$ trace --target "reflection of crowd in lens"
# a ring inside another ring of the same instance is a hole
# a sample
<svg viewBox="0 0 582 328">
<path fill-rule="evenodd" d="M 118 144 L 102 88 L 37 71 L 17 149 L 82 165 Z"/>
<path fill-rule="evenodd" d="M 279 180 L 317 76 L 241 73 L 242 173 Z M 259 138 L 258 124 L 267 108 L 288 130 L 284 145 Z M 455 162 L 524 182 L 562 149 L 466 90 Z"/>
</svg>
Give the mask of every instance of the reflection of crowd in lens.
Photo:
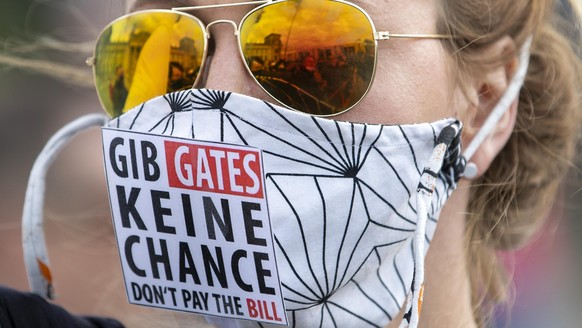
<svg viewBox="0 0 582 328">
<path fill-rule="evenodd" d="M 123 67 L 121 65 L 116 68 L 115 72 L 114 77 L 109 85 L 109 95 L 113 105 L 113 109 L 114 113 L 122 113 L 128 94 L 127 88 L 125 86 L 124 76 L 125 76 Z"/>
<path fill-rule="evenodd" d="M 174 61 L 170 62 L 168 74 L 168 92 L 172 92 L 189 88 L 191 88 L 194 82 L 194 77 L 197 75 L 198 71 L 193 69 L 185 71 L 184 67 L 179 63 Z"/>
<path fill-rule="evenodd" d="M 181 90 L 191 88 L 198 73 L 198 68 L 186 70 L 183 65 L 175 61 L 169 63 L 168 76 L 168 81 L 167 92 L 172 92 Z M 125 84 L 125 75 L 123 67 L 120 64 L 116 69 L 114 74 L 109 84 L 109 97 L 113 105 L 113 111 L 118 115 L 122 113 L 128 96 L 128 90 Z"/>
<path fill-rule="evenodd" d="M 343 107 L 349 106 L 365 92 L 367 85 L 364 81 L 369 81 L 373 68 L 373 61 L 362 53 L 349 56 L 330 56 L 326 59 L 322 57 L 316 59 L 312 54 L 306 54 L 297 60 L 291 61 L 280 60 L 271 62 L 265 62 L 259 57 L 247 58 L 251 71 L 269 93 L 277 98 L 282 99 L 286 98 L 292 102 L 291 107 L 299 109 L 309 107 L 313 108 L 328 107 Z"/>
</svg>

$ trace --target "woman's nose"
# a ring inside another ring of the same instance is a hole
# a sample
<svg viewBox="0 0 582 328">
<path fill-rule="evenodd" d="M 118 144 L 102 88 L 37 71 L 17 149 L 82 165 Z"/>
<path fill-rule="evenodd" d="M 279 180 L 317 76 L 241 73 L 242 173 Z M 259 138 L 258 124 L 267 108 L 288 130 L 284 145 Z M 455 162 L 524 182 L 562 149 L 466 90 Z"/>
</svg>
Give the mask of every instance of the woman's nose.
<svg viewBox="0 0 582 328">
<path fill-rule="evenodd" d="M 221 20 L 208 23 L 207 30 L 210 36 L 209 40 L 210 45 L 203 70 L 202 82 L 199 87 L 229 91 L 235 92 L 257 97 L 261 97 L 261 91 L 247 70 L 240 53 L 236 31 L 236 25 L 233 21 Z"/>
</svg>

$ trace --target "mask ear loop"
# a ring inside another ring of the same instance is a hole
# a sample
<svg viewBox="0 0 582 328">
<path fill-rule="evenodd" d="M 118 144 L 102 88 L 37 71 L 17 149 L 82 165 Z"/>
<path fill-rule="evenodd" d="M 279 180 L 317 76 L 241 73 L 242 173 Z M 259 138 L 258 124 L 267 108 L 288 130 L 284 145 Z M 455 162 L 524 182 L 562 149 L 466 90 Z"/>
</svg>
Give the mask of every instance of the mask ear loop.
<svg viewBox="0 0 582 328">
<path fill-rule="evenodd" d="M 414 261 L 414 276 L 411 290 L 408 295 L 405 315 L 399 328 L 417 328 L 423 301 L 424 283 L 424 243 L 426 223 L 428 216 L 428 209 L 431 205 L 437 177 L 442 168 L 444 159 L 447 153 L 452 151 L 448 148 L 455 136 L 459 138 L 461 126 L 460 122 L 444 128 L 441 133 L 435 149 L 427 166 L 423 171 L 417 192 L 417 226 L 414 233 L 413 245 Z M 477 175 L 476 167 L 467 162 L 474 154 L 478 148 L 509 108 L 517 96 L 525 80 L 529 63 L 530 51 L 532 40 L 531 35 L 526 41 L 520 51 L 520 63 L 517 71 L 504 94 L 494 108 L 492 112 L 467 148 L 452 166 L 462 171 L 465 177 L 471 178 Z M 455 178 L 459 178 L 452 172 Z"/>
<path fill-rule="evenodd" d="M 411 289 L 408 294 L 407 299 L 406 311 L 399 328 L 417 327 L 422 306 L 424 286 L 424 272 L 425 238 L 426 223 L 429 218 L 429 214 L 428 209 L 430 208 L 439 173 L 442 169 L 444 174 L 450 174 L 452 185 L 449 187 L 454 189 L 459 176 L 455 171 L 458 170 L 464 170 L 464 163 L 459 151 L 462 123 L 458 121 L 443 129 L 439 135 L 436 146 L 433 151 L 429 161 L 425 167 L 421 176 L 416 195 L 417 215 L 416 227 L 413 240 L 414 270 L 414 274 Z M 449 160 L 451 167 L 447 169 L 451 172 L 446 172 L 445 159 Z"/>
<path fill-rule="evenodd" d="M 517 97 L 524 83 L 527 71 L 529 65 L 530 51 L 532 40 L 531 35 L 523 45 L 519 55 L 519 66 L 508 87 L 482 126 L 463 153 L 463 156 L 468 163 L 464 173 L 464 177 L 470 179 L 475 178 L 478 173 L 476 165 L 470 162 L 470 160 L 482 143 L 489 135 Z"/>
<path fill-rule="evenodd" d="M 43 220 L 44 195 L 46 184 L 46 175 L 51 165 L 65 145 L 78 133 L 94 126 L 105 126 L 110 119 L 104 114 L 91 114 L 79 118 L 66 125 L 51 137 L 37 158 L 32 168 L 28 183 L 24 204 L 22 220 L 22 239 L 25 264 L 31 291 L 45 298 L 54 299 L 54 292 L 44 236 Z"/>
</svg>

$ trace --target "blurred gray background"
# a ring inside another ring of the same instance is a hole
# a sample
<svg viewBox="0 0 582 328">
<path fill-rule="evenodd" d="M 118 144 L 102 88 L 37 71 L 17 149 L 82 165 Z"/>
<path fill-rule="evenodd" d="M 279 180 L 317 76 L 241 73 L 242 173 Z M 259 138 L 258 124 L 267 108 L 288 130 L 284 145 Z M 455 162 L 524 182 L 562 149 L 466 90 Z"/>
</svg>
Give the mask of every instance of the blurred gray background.
<svg viewBox="0 0 582 328">
<path fill-rule="evenodd" d="M 50 136 L 66 123 L 84 114 L 103 111 L 92 86 L 91 69 L 84 64 L 101 29 L 109 22 L 123 13 L 124 3 L 120 0 L 0 0 L 0 284 L 21 290 L 28 290 L 22 255 L 20 222 L 24 195 L 29 172 L 36 157 Z M 47 185 L 45 230 L 58 298 L 55 302 L 75 313 L 85 313 L 120 318 L 130 327 L 204 326 L 202 319 L 191 315 L 127 305 L 111 222 L 103 172 L 101 143 L 98 128 L 77 137 L 59 157 L 50 171 Z M 580 327 L 582 303 L 582 181 L 579 173 L 573 170 L 547 223 L 531 245 L 518 252 L 504 255 L 515 276 L 513 306 L 510 312 L 500 310 L 498 327 Z"/>
<path fill-rule="evenodd" d="M 95 40 L 102 28 L 123 13 L 125 6 L 120 0 L 0 0 L 0 284 L 25 291 L 28 287 L 22 255 L 20 223 L 24 196 L 29 172 L 37 155 L 51 135 L 68 122 L 84 114 L 103 112 L 93 87 L 92 70 L 85 65 L 85 59 L 91 55 Z M 56 303 L 63 306 L 73 313 L 109 316 L 120 319 L 129 327 L 144 327 L 205 326 L 204 320 L 191 314 L 177 313 L 135 306 L 127 304 L 111 221 L 104 179 L 102 154 L 99 129 L 94 129 L 80 135 L 69 144 L 53 165 L 48 174 L 45 214 L 45 230 L 57 296 Z"/>
</svg>

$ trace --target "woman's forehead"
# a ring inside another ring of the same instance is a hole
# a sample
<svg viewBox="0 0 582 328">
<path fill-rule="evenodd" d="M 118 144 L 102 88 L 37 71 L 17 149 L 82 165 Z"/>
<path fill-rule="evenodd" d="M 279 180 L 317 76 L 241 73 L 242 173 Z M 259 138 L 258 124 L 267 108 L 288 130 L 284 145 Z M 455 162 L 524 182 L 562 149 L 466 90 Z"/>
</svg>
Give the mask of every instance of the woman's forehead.
<svg viewBox="0 0 582 328">
<path fill-rule="evenodd" d="M 164 9 L 175 7 L 185 6 L 189 6 L 198 1 L 188 0 L 170 0 L 166 1 L 154 0 L 128 0 L 128 10 L 133 11 L 143 9 L 159 8 Z"/>
<path fill-rule="evenodd" d="M 430 33 L 434 33 L 435 28 L 438 15 L 437 5 L 438 1 L 434 0 L 344 0 L 359 6 L 369 14 L 371 19 L 379 30 L 394 30 L 404 33 Z M 257 1 L 257 5 L 265 3 L 265 1 L 251 0 L 126 0 L 128 4 L 128 11 L 132 12 L 149 9 L 169 9 L 178 7 L 201 6 L 215 4 L 232 4 L 253 1 Z M 196 11 L 196 16 L 204 21 L 202 13 Z"/>
<path fill-rule="evenodd" d="M 152 8 L 168 9 L 173 7 L 190 6 L 201 5 L 205 5 L 218 2 L 231 3 L 243 2 L 249 0 L 211 1 L 189 0 L 127 0 L 128 6 L 129 11 L 132 11 L 144 9 L 154 9 Z M 346 1 L 358 4 L 362 2 L 366 2 L 366 0 L 361 1 Z"/>
<path fill-rule="evenodd" d="M 216 0 L 218 1 L 210 0 L 206 0 L 202 1 L 198 0 L 127 0 L 129 5 L 128 6 L 128 10 L 133 11 L 147 9 L 168 9 L 178 7 L 187 7 L 191 6 L 215 4 L 224 3 L 235 3 L 240 2 L 257 1 L 255 0 Z"/>
</svg>

